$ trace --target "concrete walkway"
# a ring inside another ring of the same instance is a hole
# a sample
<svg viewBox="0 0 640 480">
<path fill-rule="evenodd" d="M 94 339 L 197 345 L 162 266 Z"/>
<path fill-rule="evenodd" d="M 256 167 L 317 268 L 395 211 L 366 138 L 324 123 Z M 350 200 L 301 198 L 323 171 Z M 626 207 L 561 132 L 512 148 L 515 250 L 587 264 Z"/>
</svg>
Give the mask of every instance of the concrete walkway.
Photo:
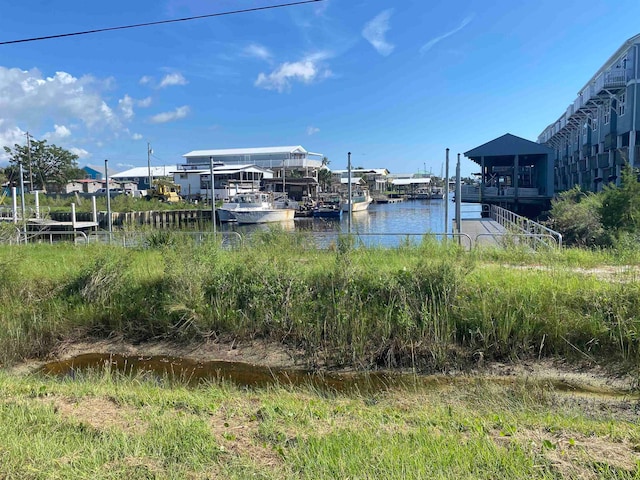
<svg viewBox="0 0 640 480">
<path fill-rule="evenodd" d="M 462 219 L 461 224 L 461 233 L 468 235 L 471 239 L 473 247 L 481 245 L 485 245 L 498 246 L 503 234 L 506 232 L 506 229 L 496 221 L 489 218 L 482 218 L 480 219 Z"/>
</svg>

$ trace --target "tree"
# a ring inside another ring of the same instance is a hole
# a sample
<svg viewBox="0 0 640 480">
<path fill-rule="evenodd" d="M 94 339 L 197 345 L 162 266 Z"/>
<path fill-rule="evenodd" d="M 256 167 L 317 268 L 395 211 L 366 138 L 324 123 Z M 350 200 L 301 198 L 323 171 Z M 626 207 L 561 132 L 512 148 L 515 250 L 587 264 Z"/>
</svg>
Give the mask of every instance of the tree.
<svg viewBox="0 0 640 480">
<path fill-rule="evenodd" d="M 607 238 L 601 221 L 602 199 L 601 195 L 582 191 L 578 185 L 570 190 L 560 193 L 557 199 L 553 200 L 550 215 L 550 219 L 547 223 L 549 227 L 561 233 L 565 244 L 583 247 L 601 246 L 607 244 Z"/>
<path fill-rule="evenodd" d="M 613 185 L 606 186 L 603 192 L 601 212 L 602 221 L 605 228 L 616 233 L 637 233 L 640 229 L 640 183 L 632 167 L 628 165 L 623 169 L 620 188 Z"/>
<path fill-rule="evenodd" d="M 330 190 L 331 182 L 331 172 L 328 167 L 330 160 L 325 156 L 322 160 L 322 167 L 318 171 L 318 182 L 320 185 L 322 192 L 327 192 Z"/>
<path fill-rule="evenodd" d="M 5 145 L 4 150 L 9 156 L 10 165 L 6 170 L 7 176 L 14 181 L 19 178 L 19 165 L 22 164 L 26 180 L 33 178 L 31 189 L 45 190 L 48 183 L 60 188 L 72 179 L 85 178 L 86 174 L 83 170 L 79 169 L 77 164 L 78 156 L 54 144 L 48 145 L 46 140 L 31 140 L 30 145 L 30 152 L 27 146 L 15 144 L 13 150 Z"/>
</svg>

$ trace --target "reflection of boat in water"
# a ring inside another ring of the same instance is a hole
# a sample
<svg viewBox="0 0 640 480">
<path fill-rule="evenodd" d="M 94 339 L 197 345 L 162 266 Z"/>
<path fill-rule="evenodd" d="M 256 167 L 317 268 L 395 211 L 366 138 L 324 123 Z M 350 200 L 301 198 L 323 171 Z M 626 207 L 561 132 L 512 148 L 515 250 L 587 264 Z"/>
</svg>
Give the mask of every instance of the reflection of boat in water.
<svg viewBox="0 0 640 480">
<path fill-rule="evenodd" d="M 368 191 L 369 190 L 357 190 L 352 192 L 351 201 L 347 198 L 343 199 L 341 203 L 341 207 L 342 211 L 349 212 L 349 211 L 354 212 L 367 210 L 369 206 L 373 200 Z"/>
<path fill-rule="evenodd" d="M 279 222 L 293 220 L 296 209 L 289 208 L 284 204 L 280 206 L 275 205 L 271 196 L 265 193 L 250 193 L 237 195 L 229 202 L 225 203 L 219 210 L 219 217 L 221 221 L 233 221 L 229 219 L 234 219 L 241 224 L 253 224 L 260 223 Z"/>
</svg>

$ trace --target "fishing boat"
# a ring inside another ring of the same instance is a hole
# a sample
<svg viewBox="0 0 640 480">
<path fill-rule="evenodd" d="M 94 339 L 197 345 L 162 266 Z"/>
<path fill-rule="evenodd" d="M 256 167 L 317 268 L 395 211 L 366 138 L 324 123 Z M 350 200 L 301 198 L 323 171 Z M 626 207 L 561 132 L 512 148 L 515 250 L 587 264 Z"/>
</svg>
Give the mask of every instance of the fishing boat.
<svg viewBox="0 0 640 480">
<path fill-rule="evenodd" d="M 351 199 L 345 198 L 341 203 L 341 210 L 347 212 L 355 212 L 367 210 L 369 206 L 373 200 L 370 195 L 368 190 L 357 190 L 352 192 Z"/>
<path fill-rule="evenodd" d="M 226 204 L 225 214 L 231 214 L 239 224 L 254 224 L 289 221 L 294 219 L 295 212 L 295 208 L 289 208 L 285 205 L 280 206 L 276 206 L 271 195 L 266 193 L 254 193 L 248 194 L 236 195 L 232 200 Z"/>
</svg>

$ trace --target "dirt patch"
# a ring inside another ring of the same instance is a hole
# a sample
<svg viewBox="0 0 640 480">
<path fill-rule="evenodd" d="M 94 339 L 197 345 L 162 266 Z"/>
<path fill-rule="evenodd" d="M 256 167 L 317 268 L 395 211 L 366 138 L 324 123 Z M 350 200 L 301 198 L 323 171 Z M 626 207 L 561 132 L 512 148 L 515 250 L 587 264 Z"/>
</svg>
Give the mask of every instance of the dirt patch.
<svg viewBox="0 0 640 480">
<path fill-rule="evenodd" d="M 258 419 L 253 419 L 246 415 L 240 412 L 228 412 L 223 406 L 211 418 L 209 422 L 213 433 L 219 444 L 227 451 L 235 455 L 246 458 L 251 459 L 255 464 L 272 468 L 277 468 L 283 465 L 282 459 L 274 450 L 263 443 L 261 443 L 258 437 Z"/>
<path fill-rule="evenodd" d="M 146 424 L 141 421 L 136 410 L 118 405 L 112 401 L 101 397 L 85 397 L 78 399 L 71 399 L 63 397 L 44 397 L 37 399 L 43 403 L 53 404 L 55 411 L 63 417 L 87 424 L 98 430 L 104 430 L 114 428 L 130 433 L 141 434 L 146 430 Z"/>
<path fill-rule="evenodd" d="M 565 478 L 595 479 L 600 477 L 598 468 L 605 465 L 617 470 L 633 473 L 637 472 L 637 463 L 640 459 L 640 455 L 636 452 L 634 446 L 626 442 L 616 442 L 606 437 L 586 436 L 578 434 L 559 433 L 555 434 L 542 430 L 519 429 L 512 436 L 501 436 L 496 430 L 491 434 L 495 443 L 499 445 L 507 445 L 514 441 L 529 448 L 533 452 L 541 455 Z"/>
</svg>

